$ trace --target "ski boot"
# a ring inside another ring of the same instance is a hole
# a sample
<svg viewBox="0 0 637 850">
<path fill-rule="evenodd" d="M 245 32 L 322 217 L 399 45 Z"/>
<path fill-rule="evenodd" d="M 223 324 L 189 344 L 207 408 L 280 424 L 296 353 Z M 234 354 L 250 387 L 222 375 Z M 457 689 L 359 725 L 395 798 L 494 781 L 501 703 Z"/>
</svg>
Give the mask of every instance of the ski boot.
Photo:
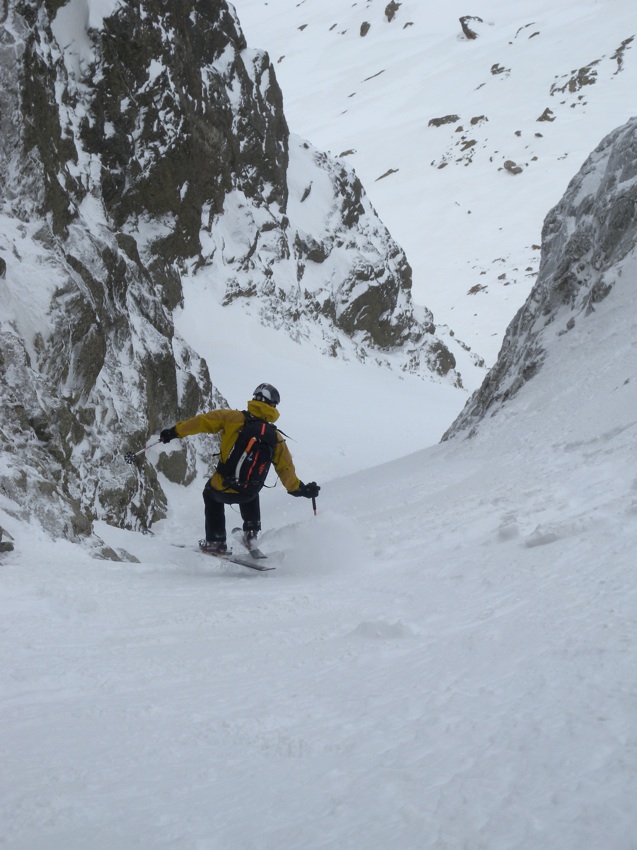
<svg viewBox="0 0 637 850">
<path fill-rule="evenodd" d="M 215 555 L 225 555 L 229 552 L 225 539 L 219 539 L 210 541 L 204 540 L 199 540 L 199 546 L 202 552 Z"/>
</svg>

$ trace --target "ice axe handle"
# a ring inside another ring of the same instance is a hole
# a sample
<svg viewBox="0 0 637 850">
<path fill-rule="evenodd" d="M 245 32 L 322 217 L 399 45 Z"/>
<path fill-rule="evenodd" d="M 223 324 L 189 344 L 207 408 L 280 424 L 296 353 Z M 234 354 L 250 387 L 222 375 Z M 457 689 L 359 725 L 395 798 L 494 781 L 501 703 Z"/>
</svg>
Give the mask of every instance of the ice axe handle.
<svg viewBox="0 0 637 850">
<path fill-rule="evenodd" d="M 138 456 L 146 452 L 148 449 L 157 445 L 162 441 L 159 438 L 158 440 L 147 445 L 139 451 L 135 452 L 129 452 L 125 454 L 125 461 L 129 464 L 133 464 Z"/>
</svg>

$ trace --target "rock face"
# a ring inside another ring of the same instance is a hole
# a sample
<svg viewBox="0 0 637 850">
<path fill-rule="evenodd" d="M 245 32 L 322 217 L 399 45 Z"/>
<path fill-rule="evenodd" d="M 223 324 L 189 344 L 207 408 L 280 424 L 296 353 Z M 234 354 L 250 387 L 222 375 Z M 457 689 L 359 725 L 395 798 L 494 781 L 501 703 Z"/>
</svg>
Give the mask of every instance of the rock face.
<svg viewBox="0 0 637 850">
<path fill-rule="evenodd" d="M 378 219 L 354 173 L 289 133 L 274 72 L 266 53 L 248 49 L 234 12 L 223 0 L 125 3 L 118 0 L 5 0 L 0 28 L 0 253 L 7 267 L 0 291 L 0 428 L 3 488 L 11 513 L 22 518 L 36 516 L 51 534 L 74 537 L 90 534 L 93 519 L 144 530 L 165 513 L 165 497 L 152 466 L 131 467 L 121 463 L 124 452 L 139 449 L 163 426 L 225 401 L 212 383 L 205 361 L 174 331 L 173 312 L 183 301 L 185 283 L 195 287 L 211 277 L 222 283 L 224 303 L 237 300 L 285 333 L 319 344 L 329 354 L 390 362 L 397 368 L 436 373 L 458 383 L 453 357 L 435 336 L 432 316 L 424 309 L 417 318 L 411 300 L 411 271 L 404 255 Z M 189 481 L 209 459 L 189 442 L 161 470 L 175 481 Z"/>
<path fill-rule="evenodd" d="M 498 360 L 443 439 L 462 434 L 473 433 L 478 423 L 488 415 L 494 415 L 541 368 L 549 350 L 552 356 L 559 356 L 559 338 L 573 330 L 578 321 L 594 312 L 596 304 L 608 296 L 622 271 L 623 264 L 635 255 L 637 243 L 637 117 L 606 137 L 587 160 L 569 186 L 562 200 L 545 218 L 542 237 L 542 255 L 538 279 L 529 297 L 508 328 Z"/>
<path fill-rule="evenodd" d="M 478 38 L 477 25 L 483 24 L 483 19 L 477 16 L 462 16 L 459 20 L 464 37 L 469 40 L 474 40 Z"/>
</svg>

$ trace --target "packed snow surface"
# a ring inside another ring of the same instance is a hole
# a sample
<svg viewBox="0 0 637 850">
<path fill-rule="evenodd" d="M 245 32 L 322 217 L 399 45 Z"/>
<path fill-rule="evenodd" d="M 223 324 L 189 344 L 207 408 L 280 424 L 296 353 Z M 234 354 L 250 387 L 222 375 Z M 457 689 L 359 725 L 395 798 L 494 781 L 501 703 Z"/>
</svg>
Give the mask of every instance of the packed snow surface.
<svg viewBox="0 0 637 850">
<path fill-rule="evenodd" d="M 630 850 L 635 847 L 637 779 L 636 619 L 637 480 L 634 463 L 637 430 L 635 320 L 630 297 L 635 268 L 628 269 L 596 311 L 560 340 L 560 357 L 554 357 L 473 440 L 450 442 L 341 479 L 329 480 L 324 472 L 334 470 L 334 421 L 343 447 L 364 441 L 382 401 L 371 399 L 355 421 L 339 417 L 339 407 L 311 394 L 284 402 L 285 411 L 303 407 L 315 413 L 301 437 L 323 447 L 325 470 L 307 457 L 298 472 L 323 484 L 315 517 L 309 501 L 289 498 L 280 486 L 263 496 L 265 530 L 260 543 L 277 570 L 263 574 L 218 562 L 193 550 L 202 529 L 201 483 L 169 491 L 173 512 L 152 537 L 99 526 L 106 543 L 129 550 L 140 563 L 96 562 L 70 543 L 45 541 L 36 529 L 2 565 L 2 790 L 0 844 L 13 850 L 95 850 L 165 848 L 272 850 L 283 848 L 465 848 L 491 850 Z M 382 419 L 387 439 L 400 442 L 403 424 L 398 410 Z M 332 372 L 340 393 L 350 384 L 344 364 Z"/>
</svg>

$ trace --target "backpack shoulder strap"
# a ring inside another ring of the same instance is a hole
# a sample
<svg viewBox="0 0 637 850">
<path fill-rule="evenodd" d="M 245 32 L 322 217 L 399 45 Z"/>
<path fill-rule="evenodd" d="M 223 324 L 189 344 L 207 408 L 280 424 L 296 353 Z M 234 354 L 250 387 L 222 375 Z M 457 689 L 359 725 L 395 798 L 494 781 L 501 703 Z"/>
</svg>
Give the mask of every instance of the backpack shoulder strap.
<svg viewBox="0 0 637 850">
<path fill-rule="evenodd" d="M 242 428 L 248 424 L 254 422 L 261 422 L 274 429 L 275 432 L 287 436 L 284 432 L 279 429 L 275 424 L 267 420 L 256 417 L 249 412 L 244 410 L 243 412 L 245 419 L 244 424 Z"/>
</svg>

